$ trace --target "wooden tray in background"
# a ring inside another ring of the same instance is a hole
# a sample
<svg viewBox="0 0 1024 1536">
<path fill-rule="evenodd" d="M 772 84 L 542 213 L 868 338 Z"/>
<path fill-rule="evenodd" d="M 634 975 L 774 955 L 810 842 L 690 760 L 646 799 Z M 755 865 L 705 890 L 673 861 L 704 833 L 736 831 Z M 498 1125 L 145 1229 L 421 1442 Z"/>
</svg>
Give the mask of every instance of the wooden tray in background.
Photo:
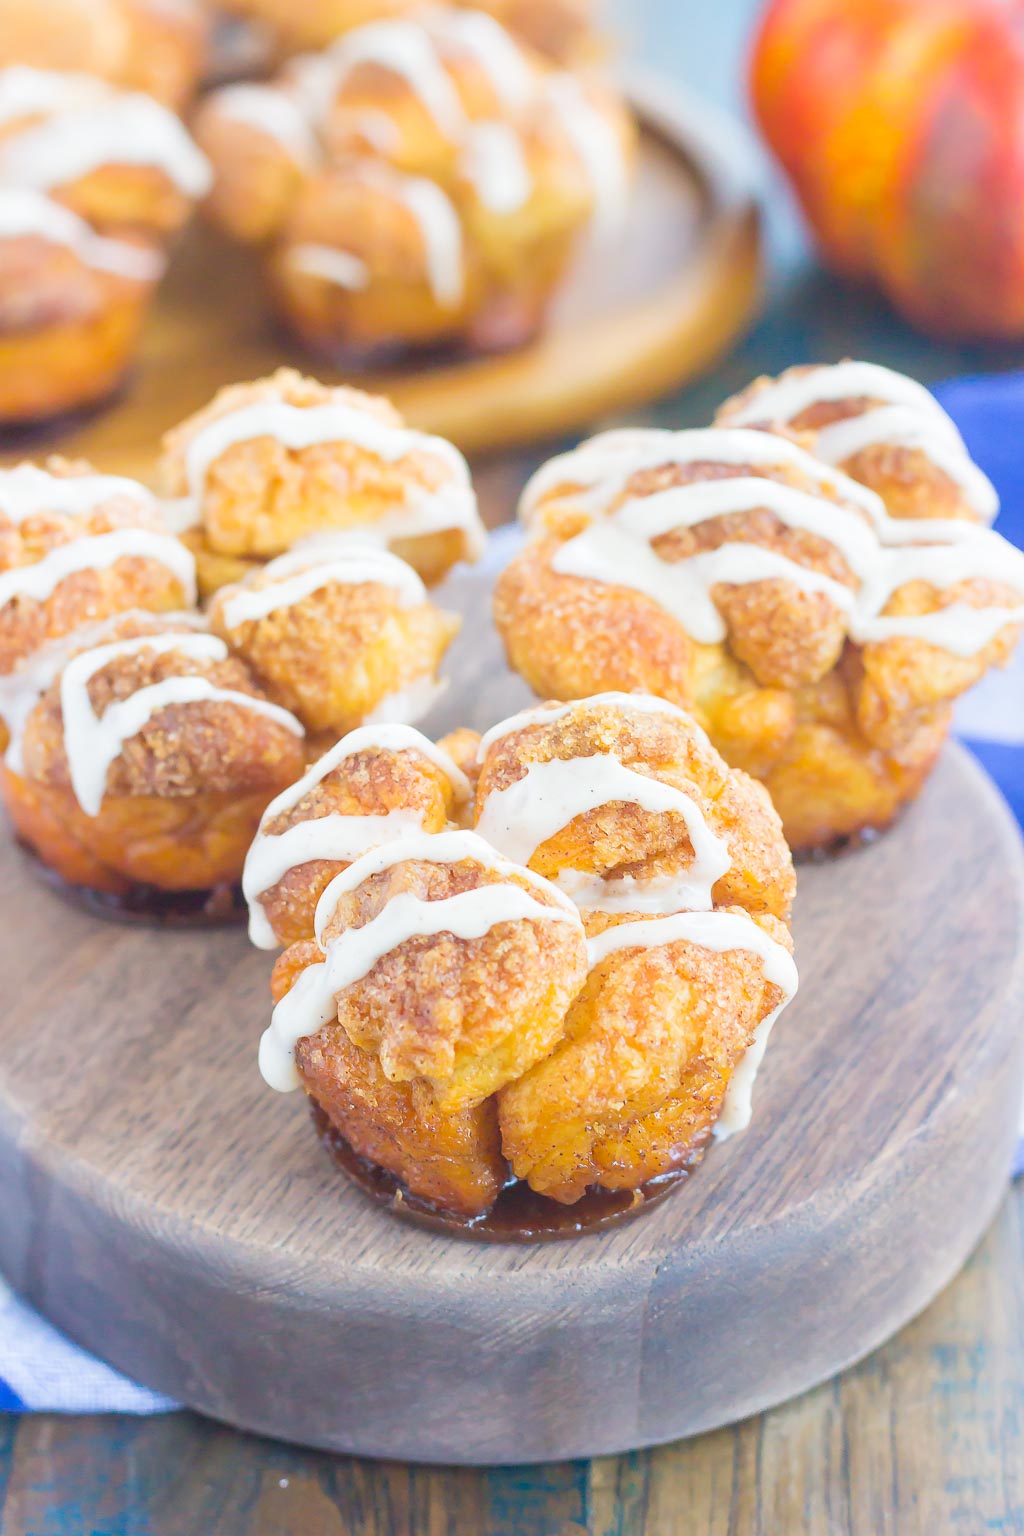
<svg viewBox="0 0 1024 1536">
<path fill-rule="evenodd" d="M 965 1261 L 1004 1192 L 1017 1132 L 1024 1064 L 1024 878 L 1019 837 L 1008 809 L 968 754 L 951 746 L 921 800 L 884 839 L 842 860 L 801 869 L 795 928 L 802 989 L 779 1023 L 756 1085 L 754 1121 L 746 1133 L 712 1149 L 693 1177 L 648 1214 L 608 1232 L 536 1247 L 488 1246 L 411 1227 L 373 1206 L 341 1176 L 314 1138 L 303 1097 L 273 1095 L 256 1073 L 256 1044 L 269 1016 L 269 955 L 251 950 L 242 932 L 183 933 L 117 928 L 62 903 L 9 844 L 0 846 L 0 879 L 6 893 L 0 936 L 0 1268 L 33 1304 L 74 1339 L 135 1378 L 219 1419 L 285 1439 L 373 1456 L 455 1463 L 522 1462 L 610 1453 L 697 1432 L 759 1411 L 824 1379 L 880 1343 L 929 1301 Z M 452 694 L 425 728 L 491 724 L 524 702 L 526 690 L 502 665 L 484 577 L 459 574 L 442 594 L 468 616 L 451 658 Z"/>
<path fill-rule="evenodd" d="M 683 93 L 643 78 L 629 88 L 644 128 L 635 202 L 621 239 L 586 254 L 556 305 L 550 328 L 539 341 L 518 352 L 411 372 L 344 377 L 390 394 L 415 426 L 448 436 L 467 452 L 483 452 L 583 429 L 603 414 L 647 402 L 702 372 L 735 340 L 753 314 L 761 289 L 756 177 L 746 144 L 734 125 Z M 44 438 L 67 453 L 82 453 L 103 469 L 149 478 L 161 433 L 208 400 L 221 384 L 261 376 L 286 361 L 327 379 L 341 377 L 273 328 L 252 254 L 231 245 L 196 223 L 178 252 L 146 327 L 139 366 L 116 404 L 83 423 Z M 41 440 L 36 433 L 25 440 L 37 452 Z"/>
</svg>

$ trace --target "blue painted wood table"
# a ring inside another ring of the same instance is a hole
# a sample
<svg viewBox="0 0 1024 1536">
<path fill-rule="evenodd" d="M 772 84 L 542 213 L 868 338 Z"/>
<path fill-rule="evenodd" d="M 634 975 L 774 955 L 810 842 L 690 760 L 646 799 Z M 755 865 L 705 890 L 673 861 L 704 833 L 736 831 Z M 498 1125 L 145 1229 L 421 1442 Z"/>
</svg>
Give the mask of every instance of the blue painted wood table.
<svg viewBox="0 0 1024 1536">
<path fill-rule="evenodd" d="M 963 1275 L 918 1319 L 879 1352 L 838 1380 L 760 1418 L 685 1443 L 600 1461 L 488 1471 L 404 1467 L 315 1454 L 261 1441 L 181 1413 L 148 1420 L 0 1416 L 0 1536 L 353 1536 L 559 1536 L 572 1532 L 622 1536 L 981 1536 L 983 1532 L 1024 1533 L 1024 1194 L 1016 1188 Z M 754 375 L 797 361 L 855 352 L 933 380 L 957 372 L 1015 367 L 1024 361 L 1024 349 L 949 350 L 916 338 L 871 297 L 837 289 L 810 261 L 784 188 L 773 182 L 768 219 L 773 270 L 765 316 L 733 356 L 706 381 L 644 417 L 675 426 L 704 423 L 719 400 Z M 630 49 L 727 105 L 739 105 L 742 51 L 757 0 L 621 0 L 621 19 Z M 489 479 L 511 486 L 523 465 L 496 466 Z"/>
</svg>

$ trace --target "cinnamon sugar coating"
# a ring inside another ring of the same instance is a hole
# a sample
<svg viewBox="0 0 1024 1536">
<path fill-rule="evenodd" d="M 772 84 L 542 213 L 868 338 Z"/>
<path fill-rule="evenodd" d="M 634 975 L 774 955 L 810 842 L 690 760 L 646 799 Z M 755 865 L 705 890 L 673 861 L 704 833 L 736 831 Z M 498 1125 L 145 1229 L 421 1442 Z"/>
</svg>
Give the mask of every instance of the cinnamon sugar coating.
<svg viewBox="0 0 1024 1536">
<path fill-rule="evenodd" d="M 262 811 L 270 799 L 300 774 L 303 763 L 301 735 L 277 718 L 244 706 L 244 699 L 266 700 L 243 662 L 234 657 L 212 658 L 182 651 L 144 647 L 109 656 L 84 685 L 88 707 L 97 723 L 112 709 L 169 678 L 201 678 L 213 688 L 231 690 L 239 700 L 216 698 L 169 702 L 153 710 L 137 730 L 122 741 L 109 766 L 98 810 L 83 805 L 73 777 L 62 707 L 61 672 L 30 713 L 21 744 L 22 768 L 4 777 L 20 833 L 71 883 L 95 883 L 76 878 L 78 848 L 105 869 L 104 890 L 142 884 L 169 890 L 200 890 L 236 880 Z M 135 612 L 116 619 L 106 628 L 103 644 L 181 634 L 182 639 L 197 632 L 190 626 Z M 67 834 L 67 853 L 62 853 L 60 833 Z"/>
<path fill-rule="evenodd" d="M 18 592 L 0 606 L 0 675 L 10 673 L 42 647 L 82 626 L 134 608 L 158 612 L 185 608 L 193 597 L 173 568 L 148 555 L 128 553 L 111 564 L 90 566 L 64 574 L 48 595 L 37 597 L 30 592 Z M 82 540 L 133 528 L 159 534 L 166 533 L 158 508 L 142 488 L 126 481 L 83 514 L 42 506 L 19 520 L 5 511 L 0 490 L 0 576 L 37 565 L 59 549 Z M 55 481 L 55 504 L 60 483 L 96 474 L 85 460 L 69 461 L 54 455 L 46 460 L 42 470 Z M 23 465 L 14 469 L 13 475 L 37 473 L 32 466 Z"/>
</svg>

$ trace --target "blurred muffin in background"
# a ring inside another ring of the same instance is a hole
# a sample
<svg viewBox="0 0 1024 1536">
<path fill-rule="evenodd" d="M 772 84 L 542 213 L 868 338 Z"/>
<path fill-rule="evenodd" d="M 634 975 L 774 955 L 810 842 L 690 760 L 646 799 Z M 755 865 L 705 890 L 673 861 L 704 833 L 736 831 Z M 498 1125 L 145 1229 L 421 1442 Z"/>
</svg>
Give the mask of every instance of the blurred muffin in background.
<svg viewBox="0 0 1024 1536">
<path fill-rule="evenodd" d="M 267 26 L 284 52 L 321 48 L 354 29 L 369 23 L 401 17 L 424 10 L 422 0 L 290 0 L 224 0 L 223 10 Z M 468 0 L 466 8 L 487 13 L 539 52 L 557 62 L 572 65 L 592 62 L 606 51 L 593 0 Z"/>
<path fill-rule="evenodd" d="M 209 16 L 197 0 L 30 0 L 0 0 L 0 69 L 19 64 L 45 70 L 76 71 L 99 77 L 114 85 L 142 91 L 176 110 L 182 108 L 193 94 L 203 69 L 209 30 Z"/>
<path fill-rule="evenodd" d="M 98 402 L 111 393 L 128 368 L 148 302 L 164 270 L 168 245 L 209 185 L 208 166 L 176 116 L 151 97 L 119 89 L 87 74 L 58 72 L 17 65 L 0 71 L 0 422 L 32 421 Z"/>
<path fill-rule="evenodd" d="M 492 16 L 448 7 L 355 29 L 324 52 L 294 60 L 270 86 L 230 86 L 206 99 L 195 121 L 196 137 L 214 166 L 215 180 L 208 206 L 211 218 L 236 239 L 261 247 L 275 304 L 303 341 L 332 355 L 378 356 L 455 340 L 474 350 L 492 350 L 521 344 L 541 328 L 550 299 L 589 224 L 615 228 L 625 215 L 635 136 L 631 119 L 618 95 L 602 82 L 558 71 L 513 38 Z"/>
</svg>

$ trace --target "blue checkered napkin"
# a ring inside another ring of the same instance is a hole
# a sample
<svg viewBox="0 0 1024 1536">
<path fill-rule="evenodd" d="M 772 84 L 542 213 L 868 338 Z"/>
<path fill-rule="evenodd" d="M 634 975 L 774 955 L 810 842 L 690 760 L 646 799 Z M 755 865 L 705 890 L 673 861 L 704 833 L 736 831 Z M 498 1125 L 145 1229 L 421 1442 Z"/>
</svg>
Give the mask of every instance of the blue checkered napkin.
<svg viewBox="0 0 1024 1536">
<path fill-rule="evenodd" d="M 24 1411 L 156 1413 L 175 1406 L 159 1395 L 135 1386 L 64 1338 L 16 1298 L 0 1280 L 0 1409 Z M 937 389 L 938 397 L 960 426 L 972 454 L 995 482 L 1004 503 L 998 526 L 1005 536 L 1024 546 L 1024 375 L 956 380 Z M 1020 653 L 1008 671 L 991 676 L 960 705 L 956 729 L 987 768 L 1024 824 L 1024 653 Z M 516 546 L 516 535 L 509 529 L 493 541 L 492 562 L 508 557 Z M 1022 1142 L 1016 1172 L 1024 1172 L 1024 1146 Z"/>
</svg>

